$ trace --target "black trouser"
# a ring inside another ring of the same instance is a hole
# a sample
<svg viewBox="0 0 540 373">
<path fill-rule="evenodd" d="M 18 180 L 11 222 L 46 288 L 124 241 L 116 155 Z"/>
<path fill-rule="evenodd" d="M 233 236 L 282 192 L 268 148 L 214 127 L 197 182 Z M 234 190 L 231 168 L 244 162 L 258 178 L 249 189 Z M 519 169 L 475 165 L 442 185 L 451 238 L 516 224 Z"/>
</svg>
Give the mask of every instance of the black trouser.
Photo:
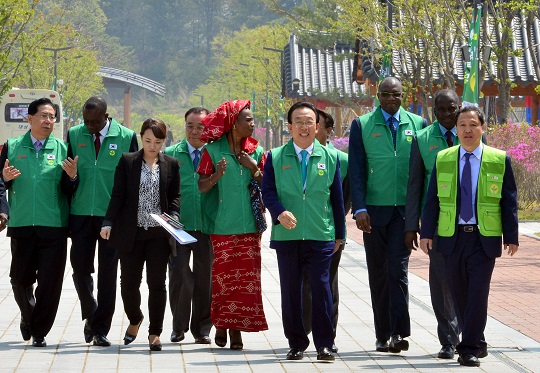
<svg viewBox="0 0 540 373">
<path fill-rule="evenodd" d="M 450 344 L 454 346 L 458 344 L 460 331 L 454 306 L 448 282 L 448 278 L 445 267 L 443 254 L 437 251 L 437 236 L 434 237 L 432 249 L 428 252 L 430 260 L 429 267 L 429 283 L 431 300 L 433 308 L 437 321 L 437 332 L 440 343 L 442 346 Z"/>
<path fill-rule="evenodd" d="M 137 325 L 142 319 L 140 286 L 142 279 L 143 268 L 146 262 L 146 278 L 149 291 L 148 308 L 150 322 L 149 329 L 149 335 L 161 335 L 167 299 L 166 280 L 167 264 L 170 252 L 169 236 L 163 228 L 157 227 L 146 230 L 137 227 L 137 234 L 133 251 L 119 253 L 121 269 L 121 294 L 124 305 L 124 309 L 131 325 Z"/>
<path fill-rule="evenodd" d="M 405 245 L 404 232 L 404 220 L 397 208 L 395 208 L 389 223 L 384 226 L 373 226 L 370 234 L 364 232 L 363 237 L 366 254 L 366 258 L 374 319 L 376 338 L 381 341 L 387 341 L 392 335 L 398 334 L 404 337 L 410 336 L 410 319 L 408 307 L 408 264 L 410 252 Z"/>
<path fill-rule="evenodd" d="M 464 232 L 458 231 L 454 250 L 451 254 L 444 257 L 446 272 L 450 286 L 458 321 L 462 331 L 462 340 L 457 346 L 457 351 L 460 355 L 470 353 L 476 356 L 487 347 L 483 333 L 487 322 L 487 314 L 490 283 L 495 264 L 495 258 L 490 258 L 486 255 L 481 243 L 478 232 Z"/>
<path fill-rule="evenodd" d="M 30 236 L 22 238 L 11 238 L 11 249 L 12 259 L 10 272 L 11 282 L 15 299 L 20 309 L 22 321 L 30 324 L 32 337 L 41 338 L 46 336 L 52 327 L 57 313 L 62 288 L 67 252 L 67 237 L 50 239 L 40 237 L 33 232 Z M 37 282 L 34 296 L 33 290 L 33 284 Z"/>
<path fill-rule="evenodd" d="M 118 258 L 116 250 L 109 246 L 108 242 L 100 237 L 100 233 L 103 217 L 75 215 L 70 215 L 70 223 L 72 244 L 70 258 L 73 271 L 73 280 L 81 305 L 82 319 L 90 319 L 93 334 L 108 335 L 115 309 L 117 281 Z M 93 294 L 94 286 L 92 274 L 95 272 L 94 261 L 97 240 L 98 247 L 97 301 Z"/>
<path fill-rule="evenodd" d="M 333 308 L 334 313 L 333 316 L 333 326 L 334 338 L 335 340 L 338 321 L 339 293 L 339 285 L 338 272 L 341 256 L 346 243 L 344 239 L 338 250 L 332 255 L 332 259 L 330 267 L 330 284 L 332 296 Z M 312 309 L 311 288 L 309 278 L 309 273 L 306 268 L 304 268 L 303 275 L 303 288 L 302 292 L 303 306 L 303 313 L 304 327 L 308 335 L 311 331 Z"/>
<path fill-rule="evenodd" d="M 187 245 L 177 244 L 177 256 L 169 256 L 169 301 L 173 319 L 173 331 L 186 333 L 189 329 L 195 338 L 209 335 L 212 325 L 210 314 L 211 306 L 211 273 L 213 257 L 213 250 L 210 237 L 199 231 L 187 231 L 198 241 Z M 193 271 L 189 265 L 192 252 L 193 254 Z"/>
</svg>

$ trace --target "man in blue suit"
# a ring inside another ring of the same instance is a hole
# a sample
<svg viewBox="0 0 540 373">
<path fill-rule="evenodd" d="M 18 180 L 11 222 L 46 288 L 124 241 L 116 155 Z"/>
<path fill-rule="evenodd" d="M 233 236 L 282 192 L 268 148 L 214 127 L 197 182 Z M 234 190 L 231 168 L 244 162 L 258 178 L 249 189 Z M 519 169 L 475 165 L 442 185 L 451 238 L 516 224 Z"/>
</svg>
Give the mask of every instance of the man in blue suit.
<svg viewBox="0 0 540 373">
<path fill-rule="evenodd" d="M 429 185 L 422 220 L 420 247 L 426 253 L 432 248 L 434 235 L 437 228 L 437 248 L 444 256 L 445 268 L 460 327 L 462 331 L 462 338 L 456 349 L 459 354 L 458 362 L 465 366 L 480 366 L 479 357 L 487 356 L 487 351 L 483 336 L 486 323 L 490 282 L 495 263 L 495 258 L 501 256 L 503 239 L 505 248 L 512 257 L 518 251 L 517 190 L 510 160 L 505 152 L 482 144 L 481 139 L 485 129 L 484 116 L 478 107 L 468 106 L 459 109 L 457 121 L 457 135 L 460 141 L 460 145 L 439 152 Z"/>
</svg>

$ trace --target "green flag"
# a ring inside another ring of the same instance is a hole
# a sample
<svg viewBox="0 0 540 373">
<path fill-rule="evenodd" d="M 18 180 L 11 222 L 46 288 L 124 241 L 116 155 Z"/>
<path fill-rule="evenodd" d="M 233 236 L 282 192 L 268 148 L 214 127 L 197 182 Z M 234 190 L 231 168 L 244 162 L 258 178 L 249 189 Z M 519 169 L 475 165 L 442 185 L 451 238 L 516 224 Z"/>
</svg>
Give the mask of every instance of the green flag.
<svg viewBox="0 0 540 373">
<path fill-rule="evenodd" d="M 379 73 L 378 83 L 377 86 L 379 85 L 381 81 L 387 77 L 391 76 L 391 69 L 392 47 L 390 41 L 387 46 L 383 51 L 383 55 L 381 69 Z M 373 104 L 374 108 L 378 107 L 380 103 L 376 95 Z"/>
<path fill-rule="evenodd" d="M 470 27 L 468 43 L 469 57 L 469 61 L 466 62 L 464 74 L 464 87 L 462 101 L 463 101 L 462 106 L 470 106 L 468 105 L 478 106 L 479 98 L 479 37 L 480 21 L 482 5 L 478 3 L 477 8 L 473 10 L 473 16 Z"/>
</svg>

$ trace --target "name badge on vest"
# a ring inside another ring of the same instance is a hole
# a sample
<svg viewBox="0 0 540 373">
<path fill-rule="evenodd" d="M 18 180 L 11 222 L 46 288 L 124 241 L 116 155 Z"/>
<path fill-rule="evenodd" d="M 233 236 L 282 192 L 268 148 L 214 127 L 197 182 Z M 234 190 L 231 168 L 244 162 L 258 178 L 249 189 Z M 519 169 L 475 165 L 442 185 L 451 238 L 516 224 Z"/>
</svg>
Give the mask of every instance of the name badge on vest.
<svg viewBox="0 0 540 373">
<path fill-rule="evenodd" d="M 117 150 L 117 144 L 110 144 L 109 147 L 110 150 Z"/>
</svg>

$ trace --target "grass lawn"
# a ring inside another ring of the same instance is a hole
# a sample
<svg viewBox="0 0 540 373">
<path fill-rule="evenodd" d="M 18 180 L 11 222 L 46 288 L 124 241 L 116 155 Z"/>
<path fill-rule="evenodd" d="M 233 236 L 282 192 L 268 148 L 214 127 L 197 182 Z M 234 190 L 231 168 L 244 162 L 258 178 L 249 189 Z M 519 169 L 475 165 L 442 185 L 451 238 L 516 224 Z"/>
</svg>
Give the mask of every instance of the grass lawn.
<svg viewBox="0 0 540 373">
<path fill-rule="evenodd" d="M 519 220 L 526 220 L 539 221 L 540 219 L 540 210 L 536 209 L 533 209 L 529 210 L 519 210 L 518 212 L 518 216 Z"/>
</svg>

